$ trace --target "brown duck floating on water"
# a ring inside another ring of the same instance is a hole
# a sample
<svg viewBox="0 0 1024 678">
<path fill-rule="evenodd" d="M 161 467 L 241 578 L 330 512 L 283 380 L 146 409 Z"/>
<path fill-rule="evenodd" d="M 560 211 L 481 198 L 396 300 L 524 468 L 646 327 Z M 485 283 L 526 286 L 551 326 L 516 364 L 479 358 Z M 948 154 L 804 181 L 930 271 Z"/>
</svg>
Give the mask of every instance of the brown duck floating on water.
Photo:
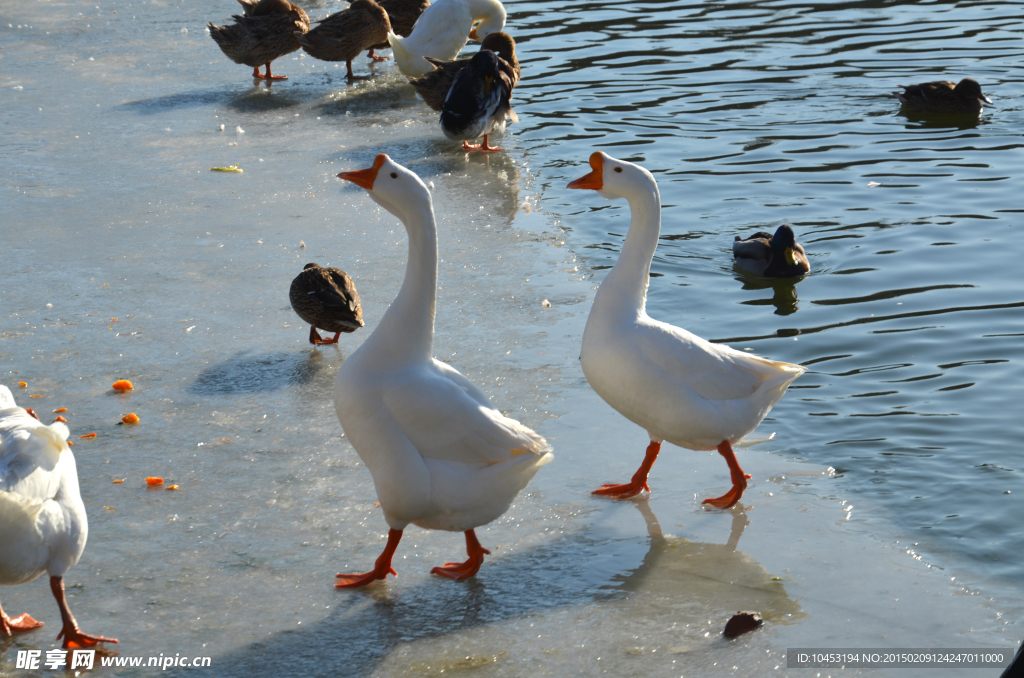
<svg viewBox="0 0 1024 678">
<path fill-rule="evenodd" d="M 305 51 L 315 58 L 326 61 L 345 61 L 347 65 L 347 78 L 352 79 L 362 79 L 367 76 L 354 76 L 351 61 L 361 52 L 383 42 L 386 43 L 391 27 L 387 12 L 373 0 L 353 0 L 347 9 L 333 14 L 318 22 L 316 27 L 306 33 L 295 33 L 298 40 Z"/>
<path fill-rule="evenodd" d="M 340 334 L 353 332 L 364 325 L 359 295 L 351 278 L 342 269 L 322 267 L 315 263 L 309 263 L 293 281 L 290 288 L 290 303 L 300 318 L 311 325 L 309 339 L 311 344 L 332 344 L 338 342 Z M 317 331 L 317 327 L 336 334 L 333 339 L 323 340 Z"/>
<path fill-rule="evenodd" d="M 736 236 L 733 246 L 735 262 L 741 269 L 762 277 L 786 278 L 803 276 L 809 272 L 810 267 L 803 247 L 795 241 L 795 237 L 791 227 L 783 224 L 777 230 L 774 236 L 766 232 L 758 232 L 745 239 Z"/>
<path fill-rule="evenodd" d="M 965 78 L 956 84 L 950 81 L 934 81 L 909 86 L 901 85 L 903 92 L 893 92 L 903 106 L 920 112 L 954 114 L 980 114 L 983 109 L 982 102 L 993 104 L 984 94 L 978 82 L 970 78 Z"/>
<path fill-rule="evenodd" d="M 402 37 L 407 37 L 411 34 L 414 24 L 419 17 L 430 5 L 430 0 L 381 0 L 378 4 L 386 10 L 391 26 L 391 31 Z M 373 52 L 377 49 L 390 49 L 390 42 L 386 40 L 381 43 L 376 44 L 371 47 L 368 53 L 369 58 L 379 61 L 387 60 L 387 57 L 375 56 Z"/>
<path fill-rule="evenodd" d="M 300 45 L 295 36 L 310 30 L 310 21 L 303 9 L 287 0 L 237 0 L 243 7 L 244 15 L 234 15 L 235 24 L 220 26 L 208 23 L 211 36 L 227 56 L 235 62 L 253 67 L 253 78 L 269 80 L 285 80 L 287 76 L 271 75 L 271 61 L 299 49 Z M 261 75 L 259 68 L 266 64 L 266 75 Z"/>
<path fill-rule="evenodd" d="M 450 61 L 443 61 L 428 57 L 424 58 L 436 68 L 431 72 L 421 77 L 408 77 L 409 81 L 428 105 L 434 110 L 441 111 L 445 100 L 457 75 L 472 59 L 467 58 Z M 486 35 L 481 45 L 481 50 L 485 49 L 493 51 L 509 68 L 504 70 L 511 76 L 513 88 L 518 83 L 521 76 L 521 68 L 516 56 L 514 39 L 507 33 L 500 31 Z"/>
</svg>

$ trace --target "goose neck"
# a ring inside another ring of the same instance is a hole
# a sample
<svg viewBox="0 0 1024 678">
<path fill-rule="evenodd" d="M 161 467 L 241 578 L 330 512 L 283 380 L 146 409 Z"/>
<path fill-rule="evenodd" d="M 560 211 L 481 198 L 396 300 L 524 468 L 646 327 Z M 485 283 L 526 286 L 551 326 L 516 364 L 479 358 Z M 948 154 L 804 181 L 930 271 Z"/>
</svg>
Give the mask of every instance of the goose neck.
<svg viewBox="0 0 1024 678">
<path fill-rule="evenodd" d="M 436 227 L 432 207 L 428 204 L 426 208 L 412 211 L 401 218 L 408 232 L 409 252 L 405 277 L 398 294 L 382 318 L 374 334 L 381 333 L 385 340 L 384 345 L 391 348 L 389 358 L 395 361 L 410 362 L 429 360 L 432 355 L 432 344 L 435 314 L 438 254 L 437 249 Z"/>
<path fill-rule="evenodd" d="M 659 240 L 661 212 L 660 198 L 657 186 L 652 181 L 651 186 L 627 196 L 631 213 L 630 227 L 620 252 L 617 263 L 608 275 L 602 288 L 606 287 L 615 292 L 620 302 L 640 313 L 644 312 L 649 281 L 650 267 Z"/>
</svg>

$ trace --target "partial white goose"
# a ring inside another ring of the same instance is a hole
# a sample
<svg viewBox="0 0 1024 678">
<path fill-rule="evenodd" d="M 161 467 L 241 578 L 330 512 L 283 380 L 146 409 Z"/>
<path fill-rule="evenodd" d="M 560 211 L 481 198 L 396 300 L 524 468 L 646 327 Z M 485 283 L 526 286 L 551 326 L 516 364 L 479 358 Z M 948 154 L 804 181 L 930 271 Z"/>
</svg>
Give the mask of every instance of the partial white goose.
<svg viewBox="0 0 1024 678">
<path fill-rule="evenodd" d="M 432 4 L 419 16 L 409 36 L 404 38 L 390 32 L 388 37 L 396 63 L 403 74 L 410 77 L 419 77 L 431 72 L 435 67 L 423 57 L 430 57 L 443 61 L 452 61 L 470 39 L 483 40 L 487 35 L 504 29 L 506 11 L 499 0 L 439 0 Z M 482 21 L 477 27 L 472 26 L 477 21 Z"/>
<path fill-rule="evenodd" d="M 68 427 L 59 420 L 48 426 L 41 423 L 31 410 L 17 407 L 9 387 L 0 384 L 0 546 L 0 585 L 16 585 L 32 581 L 45 572 L 49 573 L 51 590 L 59 606 L 63 625 L 58 638 L 64 637 L 63 648 L 78 648 L 92 646 L 100 642 L 118 643 L 116 639 L 82 633 L 67 604 L 64 591 L 63 574 L 77 563 L 85 547 L 88 529 L 86 513 L 80 496 L 74 457 L 66 441 L 69 435 Z M 0 637 L 9 636 L 16 631 L 27 631 L 44 626 L 26 613 L 11 619 L 0 609 Z"/>
<path fill-rule="evenodd" d="M 430 193 L 417 175 L 380 153 L 370 168 L 337 175 L 366 189 L 372 199 L 404 222 L 409 238 L 409 258 L 402 288 L 370 337 L 342 364 L 335 382 L 335 408 L 347 437 L 372 475 L 384 517 L 390 528 L 388 542 L 373 570 L 364 574 L 337 574 L 339 588 L 363 586 L 394 573 L 390 563 L 404 529 L 411 523 L 424 528 L 465 532 L 469 560 L 433 568 L 435 574 L 462 581 L 478 572 L 485 553 L 473 530 L 501 516 L 541 467 L 554 459 L 547 442 L 538 434 L 494 409 L 481 391 L 452 367 L 432 357 L 438 256 L 435 223 Z"/>
<path fill-rule="evenodd" d="M 703 501 L 725 509 L 739 501 L 750 477 L 741 470 L 731 446 L 754 430 L 805 367 L 765 359 L 706 341 L 678 327 L 649 318 L 645 309 L 650 267 L 660 234 L 661 211 L 659 191 L 653 176 L 644 168 L 595 151 L 590 158 L 592 172 L 568 184 L 569 188 L 594 189 L 607 199 L 627 198 L 631 212 L 631 224 L 616 264 L 599 288 L 583 335 L 581 365 L 590 385 L 604 400 L 630 420 L 646 429 L 651 440 L 644 462 L 629 483 L 604 485 L 593 493 L 624 498 L 650 490 L 646 479 L 664 441 L 693 450 L 718 450 L 728 462 L 733 486 L 725 495 Z"/>
</svg>

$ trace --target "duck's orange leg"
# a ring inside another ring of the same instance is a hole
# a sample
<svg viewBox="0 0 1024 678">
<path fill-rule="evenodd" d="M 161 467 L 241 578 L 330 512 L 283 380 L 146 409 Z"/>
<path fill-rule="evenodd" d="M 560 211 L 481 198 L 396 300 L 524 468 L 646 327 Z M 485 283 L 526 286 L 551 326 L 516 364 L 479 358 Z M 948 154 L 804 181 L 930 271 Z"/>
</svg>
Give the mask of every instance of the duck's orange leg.
<svg viewBox="0 0 1024 678">
<path fill-rule="evenodd" d="M 488 146 L 488 135 L 485 133 L 482 144 L 478 145 L 472 145 L 465 141 L 463 143 L 463 150 L 467 151 L 478 150 L 486 152 L 493 152 L 505 150 L 505 149 L 497 147 Z"/>
<path fill-rule="evenodd" d="M 389 58 L 385 56 L 374 55 L 374 49 L 372 48 L 368 51 L 367 57 L 375 61 L 387 61 Z"/>
<path fill-rule="evenodd" d="M 390 529 L 387 543 L 382 553 L 376 561 L 374 569 L 364 574 L 337 574 L 336 578 L 340 580 L 334 587 L 341 588 L 352 588 L 364 586 L 378 580 L 384 580 L 389 573 L 397 577 L 397 573 L 391 566 L 392 559 L 402 535 L 402 530 Z"/>
<path fill-rule="evenodd" d="M 458 581 L 464 580 L 476 574 L 484 560 L 483 555 L 491 553 L 480 545 L 474 530 L 470 529 L 465 532 L 468 558 L 464 563 L 450 562 L 441 567 L 434 567 L 430 573 Z"/>
<path fill-rule="evenodd" d="M 66 602 L 65 591 L 62 577 L 56 576 L 50 576 L 50 583 L 51 590 L 58 604 L 62 619 L 62 629 L 56 639 L 60 640 L 63 636 L 63 649 L 91 647 L 100 642 L 113 643 L 118 643 L 117 639 L 96 635 L 92 635 L 81 632 L 75 619 Z"/>
<path fill-rule="evenodd" d="M 8 617 L 0 606 L 0 637 L 9 637 L 13 635 L 13 632 L 21 632 L 28 631 L 44 626 L 43 622 L 34 620 L 31 616 L 25 613 L 13 618 Z"/>
<path fill-rule="evenodd" d="M 287 76 L 277 75 L 273 75 L 271 72 L 271 64 L 272 63 L 268 62 L 265 64 L 266 68 L 266 75 L 261 78 L 269 81 L 278 80 L 288 80 Z"/>
<path fill-rule="evenodd" d="M 348 60 L 347 65 L 347 74 L 346 76 L 348 80 L 353 80 L 368 79 L 369 76 L 357 76 L 353 73 L 352 66 L 352 62 Z"/>
<path fill-rule="evenodd" d="M 333 339 L 324 340 L 317 331 L 315 326 L 311 326 L 309 339 L 310 343 L 315 345 L 334 344 L 338 343 L 341 332 L 336 332 Z"/>
<path fill-rule="evenodd" d="M 740 467 L 728 440 L 724 440 L 717 448 L 720 453 L 726 460 L 729 467 L 733 487 L 721 497 L 705 499 L 702 504 L 710 504 L 719 508 L 730 508 L 738 502 L 747 486 L 746 480 L 752 476 L 743 472 Z"/>
<path fill-rule="evenodd" d="M 639 469 L 633 476 L 630 482 L 625 484 L 606 484 L 591 493 L 623 499 L 635 496 L 644 491 L 650 491 L 647 481 L 649 473 L 660 451 L 661 443 L 652 441 L 647 448 L 645 458 Z"/>
</svg>

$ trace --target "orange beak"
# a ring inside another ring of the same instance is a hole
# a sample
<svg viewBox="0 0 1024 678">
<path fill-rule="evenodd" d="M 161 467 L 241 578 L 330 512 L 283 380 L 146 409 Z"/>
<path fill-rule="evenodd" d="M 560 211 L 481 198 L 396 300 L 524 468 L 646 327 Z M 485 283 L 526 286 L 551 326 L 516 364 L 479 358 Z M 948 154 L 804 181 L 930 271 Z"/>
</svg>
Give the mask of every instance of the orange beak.
<svg viewBox="0 0 1024 678">
<path fill-rule="evenodd" d="M 589 161 L 592 171 L 588 174 L 569 183 L 567 187 L 574 189 L 584 189 L 601 190 L 603 187 L 603 157 L 601 152 L 594 152 L 590 157 Z"/>
<path fill-rule="evenodd" d="M 470 31 L 469 35 L 469 39 L 474 40 L 479 40 L 479 39 L 476 32 L 476 28 L 475 27 Z"/>
<path fill-rule="evenodd" d="M 388 158 L 387 154 L 377 154 L 372 167 L 365 169 L 338 173 L 338 177 L 351 182 L 365 189 L 372 190 L 377 174 L 380 168 Z"/>
</svg>

